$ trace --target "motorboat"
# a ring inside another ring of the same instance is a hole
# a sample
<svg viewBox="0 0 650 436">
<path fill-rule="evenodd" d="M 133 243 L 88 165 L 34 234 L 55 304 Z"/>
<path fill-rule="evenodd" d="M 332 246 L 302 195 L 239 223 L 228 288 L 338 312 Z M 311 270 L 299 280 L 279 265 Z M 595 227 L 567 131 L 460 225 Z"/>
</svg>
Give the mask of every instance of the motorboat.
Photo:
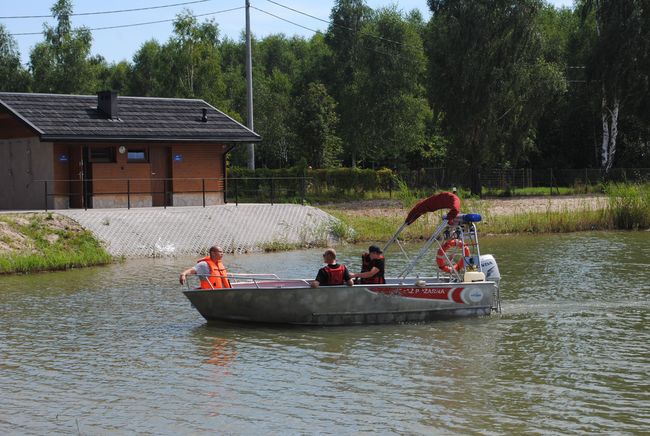
<svg viewBox="0 0 650 436">
<path fill-rule="evenodd" d="M 194 289 L 188 283 L 184 293 L 191 303 L 207 321 L 228 321 L 330 326 L 338 325 L 401 323 L 422 322 L 459 317 L 488 315 L 495 311 L 500 311 L 499 272 L 495 257 L 480 253 L 477 225 L 481 220 L 481 215 L 472 213 L 460 214 L 460 201 L 455 194 L 445 192 L 424 199 L 413 207 L 400 227 L 385 245 L 383 252 L 397 246 L 406 258 L 405 265 L 397 276 L 388 278 L 384 284 L 363 284 L 310 287 L 312 279 L 284 279 L 272 274 L 228 274 L 232 288 L 208 289 Z M 450 210 L 416 255 L 410 258 L 398 236 L 422 214 L 446 208 Z M 438 270 L 420 274 L 413 273 L 416 266 L 436 249 L 434 261 L 426 264 L 438 266 Z"/>
</svg>

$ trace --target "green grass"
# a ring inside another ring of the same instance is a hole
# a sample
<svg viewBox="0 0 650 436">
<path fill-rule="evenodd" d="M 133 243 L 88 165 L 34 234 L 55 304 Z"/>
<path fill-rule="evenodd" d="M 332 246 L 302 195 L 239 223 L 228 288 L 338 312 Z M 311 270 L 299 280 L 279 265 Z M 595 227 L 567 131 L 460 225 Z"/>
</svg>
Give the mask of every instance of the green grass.
<svg viewBox="0 0 650 436">
<path fill-rule="evenodd" d="M 54 221 L 52 214 L 27 214 L 19 216 L 5 215 L 0 217 L 0 221 L 4 222 L 13 230 L 22 234 L 25 238 L 23 244 L 27 246 L 19 251 L 11 251 L 0 254 L 0 274 L 59 270 L 112 263 L 113 259 L 89 231 L 76 229 L 66 226 L 59 227 L 48 225 Z"/>
<path fill-rule="evenodd" d="M 484 188 L 482 192 L 484 197 L 516 197 L 539 196 L 553 196 L 558 195 L 562 196 L 571 195 L 580 195 L 597 193 L 602 194 L 603 190 L 603 186 L 599 184 L 593 185 L 586 185 L 578 184 L 572 187 L 539 187 L 521 188 L 499 189 L 492 189 Z"/>
<path fill-rule="evenodd" d="M 612 224 L 615 228 L 629 230 L 646 229 L 650 228 L 650 184 L 608 184 L 605 189 L 609 199 L 608 206 L 608 211 Z"/>
<path fill-rule="evenodd" d="M 281 241 L 272 241 L 270 242 L 261 244 L 260 248 L 265 252 L 272 252 L 289 251 L 302 248 L 304 246 L 299 243 L 292 243 Z"/>
</svg>

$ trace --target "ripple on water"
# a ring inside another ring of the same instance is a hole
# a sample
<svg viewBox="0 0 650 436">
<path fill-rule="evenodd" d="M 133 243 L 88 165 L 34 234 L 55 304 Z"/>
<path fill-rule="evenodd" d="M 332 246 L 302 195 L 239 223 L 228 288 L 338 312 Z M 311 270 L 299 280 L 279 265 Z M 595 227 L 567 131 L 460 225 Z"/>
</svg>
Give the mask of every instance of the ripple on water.
<svg viewBox="0 0 650 436">
<path fill-rule="evenodd" d="M 195 259 L 163 259 L 132 261 L 103 268 L 0 279 L 0 433 L 118 433 L 193 434 L 270 432 L 275 433 L 444 433 L 640 433 L 650 425 L 648 297 L 649 272 L 638 259 L 650 259 L 650 236 L 638 244 L 638 235 L 610 233 L 489 240 L 484 251 L 495 253 L 502 273 L 503 315 L 423 324 L 329 328 L 274 327 L 227 324 L 206 325 L 177 289 L 177 273 Z M 286 254 L 230 256 L 229 269 L 253 272 L 261 267 L 288 276 L 312 276 L 321 250 Z M 361 247 L 343 247 L 340 257 L 356 270 Z M 397 259 L 389 259 L 389 269 L 402 266 Z"/>
</svg>

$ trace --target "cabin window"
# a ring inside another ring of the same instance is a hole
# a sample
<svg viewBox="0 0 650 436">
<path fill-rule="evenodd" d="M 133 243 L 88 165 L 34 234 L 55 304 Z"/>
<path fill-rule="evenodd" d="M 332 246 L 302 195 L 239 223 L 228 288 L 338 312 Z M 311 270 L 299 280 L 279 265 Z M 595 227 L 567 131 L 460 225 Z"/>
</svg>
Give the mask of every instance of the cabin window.
<svg viewBox="0 0 650 436">
<path fill-rule="evenodd" d="M 115 151 L 114 147 L 106 147 L 98 148 L 92 147 L 89 151 L 89 161 L 96 163 L 115 163 Z"/>
<path fill-rule="evenodd" d="M 148 158 L 147 156 L 146 149 L 129 149 L 127 155 L 127 162 L 132 163 L 144 163 L 148 162 Z"/>
</svg>

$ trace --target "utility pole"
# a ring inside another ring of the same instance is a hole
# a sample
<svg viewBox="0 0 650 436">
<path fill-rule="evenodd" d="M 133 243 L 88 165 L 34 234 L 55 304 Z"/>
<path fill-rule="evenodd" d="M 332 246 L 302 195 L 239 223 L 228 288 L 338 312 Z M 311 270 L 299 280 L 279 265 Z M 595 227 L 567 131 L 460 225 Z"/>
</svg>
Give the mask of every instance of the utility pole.
<svg viewBox="0 0 650 436">
<path fill-rule="evenodd" d="M 253 99 L 252 76 L 252 55 L 251 42 L 250 19 L 250 0 L 245 0 L 246 20 L 246 71 L 247 93 L 247 126 L 250 130 L 254 130 L 253 115 Z M 253 143 L 248 143 L 248 169 L 255 170 L 255 152 Z"/>
</svg>

